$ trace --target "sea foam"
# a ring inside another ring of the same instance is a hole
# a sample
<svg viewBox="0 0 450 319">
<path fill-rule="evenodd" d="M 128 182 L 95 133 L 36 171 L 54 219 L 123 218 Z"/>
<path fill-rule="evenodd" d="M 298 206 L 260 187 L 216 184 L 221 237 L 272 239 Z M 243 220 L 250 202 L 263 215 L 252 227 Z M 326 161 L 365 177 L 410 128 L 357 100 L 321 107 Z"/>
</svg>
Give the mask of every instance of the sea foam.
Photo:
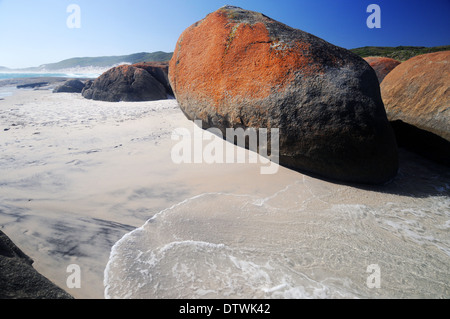
<svg viewBox="0 0 450 319">
<path fill-rule="evenodd" d="M 308 298 L 433 297 L 444 297 L 449 286 L 450 270 L 447 266 L 450 259 L 448 252 L 450 243 L 447 237 L 439 232 L 448 219 L 449 199 L 441 196 L 410 199 L 398 195 L 371 194 L 376 197 L 388 197 L 391 201 L 370 200 L 351 203 L 357 198 L 366 198 L 369 192 L 344 186 L 338 188 L 327 195 L 310 184 L 308 192 L 298 193 L 308 183 L 304 180 L 286 187 L 266 198 L 257 198 L 253 196 L 216 193 L 202 194 L 183 201 L 157 214 L 140 228 L 126 235 L 114 245 L 105 273 L 105 298 Z M 371 289 L 366 285 L 367 265 L 378 264 L 382 272 L 382 289 Z M 286 200 L 299 202 L 307 205 L 290 206 Z M 335 194 L 353 192 L 353 196 L 339 197 Z M 284 202 L 288 208 L 278 207 L 277 202 Z M 315 194 L 307 203 L 305 194 Z M 421 211 L 424 206 L 429 210 L 425 215 Z"/>
</svg>

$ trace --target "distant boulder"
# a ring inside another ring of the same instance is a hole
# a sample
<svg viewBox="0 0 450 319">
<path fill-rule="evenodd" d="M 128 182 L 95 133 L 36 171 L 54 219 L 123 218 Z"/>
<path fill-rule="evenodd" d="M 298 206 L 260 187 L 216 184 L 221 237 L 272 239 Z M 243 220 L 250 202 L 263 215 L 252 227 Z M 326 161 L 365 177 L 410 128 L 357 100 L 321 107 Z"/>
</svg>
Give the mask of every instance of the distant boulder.
<svg viewBox="0 0 450 319">
<path fill-rule="evenodd" d="M 32 82 L 34 83 L 29 83 L 18 85 L 15 87 L 18 89 L 37 88 L 38 88 L 49 85 L 49 82 Z"/>
<path fill-rule="evenodd" d="M 0 299 L 73 299 L 73 297 L 65 291 L 54 284 L 49 280 L 35 270 L 32 266 L 33 260 L 25 254 L 0 230 Z"/>
<path fill-rule="evenodd" d="M 150 101 L 167 99 L 166 88 L 146 70 L 129 65 L 122 65 L 113 68 L 105 72 L 91 83 L 88 83 L 82 92 L 83 96 L 88 99 L 116 102 L 123 101 Z"/>
<path fill-rule="evenodd" d="M 53 93 L 81 93 L 85 85 L 83 82 L 77 79 L 73 79 L 75 80 L 69 80 L 57 87 L 53 90 Z"/>
<path fill-rule="evenodd" d="M 375 72 L 362 58 L 345 49 L 336 46 L 306 32 L 289 27 L 262 14 L 227 5 L 187 28 L 180 37 L 169 66 L 169 79 L 179 106 L 190 120 L 201 120 L 204 128 L 219 128 L 225 137 L 227 128 L 275 128 L 279 129 L 279 164 L 295 169 L 346 182 L 373 183 L 385 183 L 396 175 L 398 166 L 397 147 L 392 129 L 388 122 L 380 94 L 379 85 Z"/>
<path fill-rule="evenodd" d="M 401 63 L 401 62 L 391 58 L 383 57 L 368 57 L 364 58 L 375 71 L 378 79 L 380 84 L 381 83 L 389 72 L 390 72 Z"/>
</svg>

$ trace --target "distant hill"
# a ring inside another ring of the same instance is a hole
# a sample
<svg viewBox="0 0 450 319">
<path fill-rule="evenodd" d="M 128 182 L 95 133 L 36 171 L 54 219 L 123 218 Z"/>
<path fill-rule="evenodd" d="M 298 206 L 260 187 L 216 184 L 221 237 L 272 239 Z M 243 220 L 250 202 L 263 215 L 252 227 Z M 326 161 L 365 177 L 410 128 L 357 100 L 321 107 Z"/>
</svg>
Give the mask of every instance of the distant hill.
<svg viewBox="0 0 450 319">
<path fill-rule="evenodd" d="M 117 56 L 89 57 L 79 57 L 68 59 L 55 63 L 45 64 L 38 67 L 32 67 L 19 70 L 32 72 L 45 70 L 50 71 L 77 68 L 91 67 L 96 68 L 107 68 L 122 63 L 128 63 L 132 64 L 140 62 L 153 61 L 167 61 L 171 59 L 173 52 L 168 53 L 166 52 L 159 51 L 151 53 L 144 52 L 127 55 Z M 400 61 L 404 61 L 414 56 L 434 52 L 450 50 L 450 45 L 431 47 L 411 46 L 385 47 L 368 46 L 359 48 L 349 50 L 362 57 L 377 56 L 389 57 Z M 6 67 L 0 66 L 0 71 L 9 71 L 13 70 Z"/>
<path fill-rule="evenodd" d="M 42 70 L 51 71 L 67 69 L 88 67 L 103 68 L 108 67 L 122 63 L 128 63 L 132 64 L 140 62 L 153 61 L 167 61 L 171 59 L 173 53 L 168 53 L 160 51 L 149 53 L 145 52 L 119 56 L 88 57 L 80 57 L 68 59 L 55 63 L 45 64 L 38 67 L 27 68 L 22 70 L 31 71 L 40 71 Z"/>
<path fill-rule="evenodd" d="M 362 57 L 375 56 L 387 57 L 395 59 L 402 62 L 405 61 L 414 56 L 429 53 L 450 50 L 450 44 L 445 46 L 430 47 L 412 46 L 384 47 L 369 46 L 358 48 L 349 50 Z"/>
</svg>

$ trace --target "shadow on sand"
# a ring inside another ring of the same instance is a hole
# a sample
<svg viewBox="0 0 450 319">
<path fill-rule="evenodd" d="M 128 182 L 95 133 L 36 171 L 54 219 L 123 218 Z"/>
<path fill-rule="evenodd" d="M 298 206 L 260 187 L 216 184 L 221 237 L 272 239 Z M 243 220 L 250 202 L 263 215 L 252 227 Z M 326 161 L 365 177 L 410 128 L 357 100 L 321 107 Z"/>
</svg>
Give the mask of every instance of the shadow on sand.
<svg viewBox="0 0 450 319">
<path fill-rule="evenodd" d="M 299 171 L 298 172 L 305 175 L 332 183 L 342 185 L 358 188 L 364 190 L 417 198 L 424 198 L 432 196 L 450 196 L 450 168 L 442 164 L 427 159 L 417 154 L 403 148 L 399 148 L 399 171 L 395 178 L 384 184 L 380 185 L 376 185 L 349 183 L 329 179 L 313 174 L 309 172 Z"/>
</svg>

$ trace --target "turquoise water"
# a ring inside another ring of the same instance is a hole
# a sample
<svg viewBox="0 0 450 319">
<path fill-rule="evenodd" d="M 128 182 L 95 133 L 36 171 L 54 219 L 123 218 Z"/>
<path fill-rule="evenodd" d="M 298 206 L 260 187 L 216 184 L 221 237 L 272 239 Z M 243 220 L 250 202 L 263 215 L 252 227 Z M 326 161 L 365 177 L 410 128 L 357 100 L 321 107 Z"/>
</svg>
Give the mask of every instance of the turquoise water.
<svg viewBox="0 0 450 319">
<path fill-rule="evenodd" d="M 96 78 L 101 74 L 95 73 L 61 73 L 63 72 L 57 73 L 29 73 L 19 72 L 15 73 L 9 72 L 0 72 L 0 80 L 15 79 L 36 78 L 51 77 L 74 78 Z M 16 89 L 15 84 L 14 85 L 4 86 L 0 86 L 0 101 L 6 97 L 13 95 Z"/>
<path fill-rule="evenodd" d="M 5 79 L 20 78 L 39 77 L 64 77 L 68 76 L 66 74 L 58 73 L 0 73 L 0 79 Z"/>
<path fill-rule="evenodd" d="M 0 88 L 0 100 L 8 96 L 14 95 L 13 94 L 14 88 L 10 88 L 4 89 L 5 88 Z"/>
<path fill-rule="evenodd" d="M 95 73 L 0 73 L 0 79 L 26 78 L 37 77 L 56 77 L 85 78 L 95 78 L 99 76 L 99 74 Z"/>
</svg>

